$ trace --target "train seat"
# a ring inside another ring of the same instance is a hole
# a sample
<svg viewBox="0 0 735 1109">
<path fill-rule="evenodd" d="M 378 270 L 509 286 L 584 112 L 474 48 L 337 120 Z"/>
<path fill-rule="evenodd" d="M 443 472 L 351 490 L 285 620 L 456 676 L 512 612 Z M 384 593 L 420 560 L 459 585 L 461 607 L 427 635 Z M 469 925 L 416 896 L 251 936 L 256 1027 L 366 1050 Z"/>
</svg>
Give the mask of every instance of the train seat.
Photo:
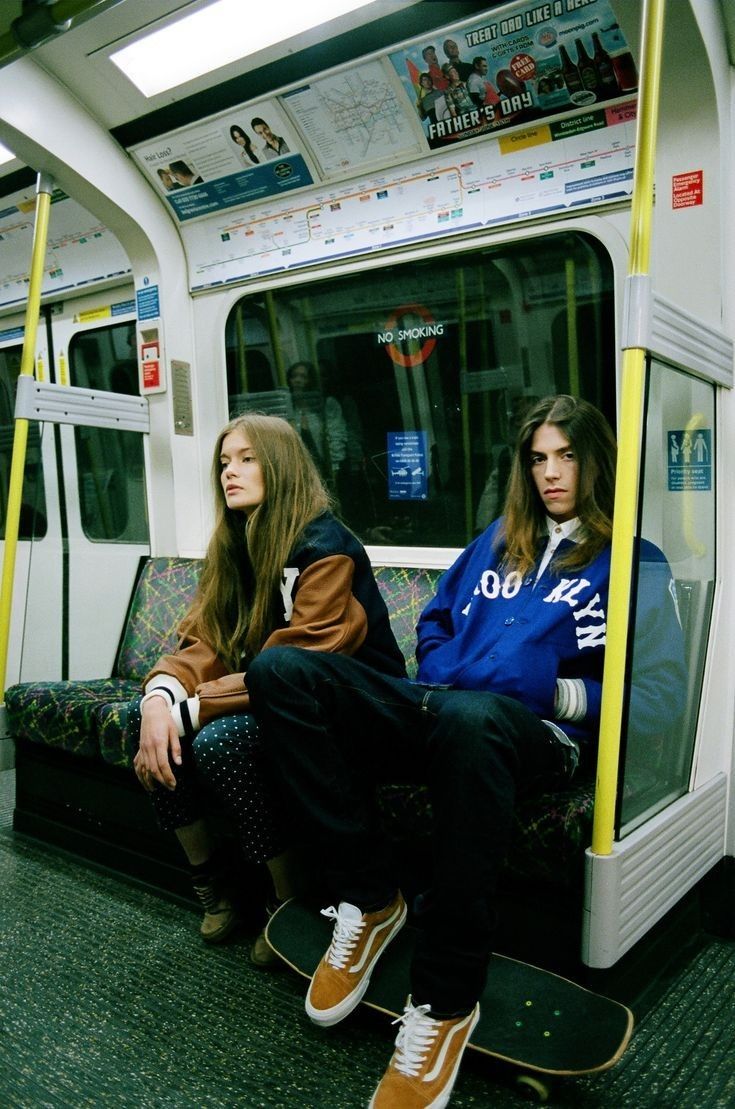
<svg viewBox="0 0 735 1109">
<path fill-rule="evenodd" d="M 132 757 L 124 742 L 125 707 L 141 688 L 142 679 L 161 655 L 175 648 L 178 627 L 195 594 L 201 560 L 158 557 L 145 560 L 138 575 L 112 676 L 91 681 L 24 683 L 9 688 L 6 693 L 9 729 L 17 748 L 19 795 L 29 807 L 51 808 L 54 785 L 49 781 L 46 799 L 35 798 L 30 782 L 34 767 L 45 759 L 44 772 L 57 780 L 56 793 L 68 793 L 86 766 L 89 779 L 89 789 L 63 811 L 53 804 L 54 821 L 72 819 L 112 845 L 129 835 L 135 839 L 149 813 L 142 814 L 137 802 L 151 809 L 130 772 Z M 519 802 L 507 871 L 517 880 L 549 883 L 557 889 L 581 891 L 585 847 L 590 842 L 594 786 L 592 775 L 583 777 L 572 787 Z M 394 633 L 407 661 L 409 676 L 415 676 L 415 628 L 420 613 L 433 593 L 441 571 L 400 567 L 378 567 L 374 573 L 387 604 Z M 379 788 L 378 803 L 389 836 L 409 858 L 427 844 L 432 810 L 426 787 L 388 784 Z M 107 826 L 105 802 L 101 798 L 106 784 L 136 791 L 141 796 L 116 803 L 116 819 Z M 16 801 L 16 826 L 37 828 L 32 814 L 21 814 Z M 146 850 L 155 851 L 155 836 L 148 827 L 144 839 Z M 131 827 L 120 826 L 129 810 Z"/>
<path fill-rule="evenodd" d="M 123 740 L 125 706 L 140 692 L 142 680 L 160 656 L 175 647 L 179 622 L 194 596 L 201 564 L 196 560 L 158 557 L 146 560 L 141 567 L 129 609 L 112 676 L 95 680 L 22 683 L 9 687 L 6 693 L 9 732 L 16 741 L 26 741 L 60 749 L 87 758 L 102 758 L 106 763 L 127 768 L 133 764 Z"/>
</svg>

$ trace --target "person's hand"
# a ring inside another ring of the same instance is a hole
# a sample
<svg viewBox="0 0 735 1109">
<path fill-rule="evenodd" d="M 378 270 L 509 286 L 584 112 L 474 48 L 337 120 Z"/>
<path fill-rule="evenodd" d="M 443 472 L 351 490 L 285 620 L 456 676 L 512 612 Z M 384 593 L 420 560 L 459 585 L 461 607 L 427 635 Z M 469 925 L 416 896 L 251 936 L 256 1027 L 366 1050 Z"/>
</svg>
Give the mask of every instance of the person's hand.
<svg viewBox="0 0 735 1109">
<path fill-rule="evenodd" d="M 139 749 L 133 763 L 135 772 L 140 782 L 148 792 L 152 792 L 155 780 L 169 790 L 175 790 L 176 780 L 170 765 L 169 756 L 177 766 L 181 764 L 181 748 L 178 733 L 170 711 L 168 701 L 165 697 L 156 696 L 145 702 L 141 711 L 142 718 Z"/>
</svg>

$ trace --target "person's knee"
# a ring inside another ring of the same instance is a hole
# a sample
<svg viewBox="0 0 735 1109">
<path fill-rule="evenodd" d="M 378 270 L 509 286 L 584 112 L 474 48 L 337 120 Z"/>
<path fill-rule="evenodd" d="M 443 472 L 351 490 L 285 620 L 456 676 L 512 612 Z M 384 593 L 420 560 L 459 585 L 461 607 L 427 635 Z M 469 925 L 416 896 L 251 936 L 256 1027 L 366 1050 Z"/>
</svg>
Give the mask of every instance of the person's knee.
<svg viewBox="0 0 735 1109">
<path fill-rule="evenodd" d="M 493 715 L 492 705 L 483 694 L 461 691 L 454 691 L 443 701 L 438 716 L 443 726 L 442 730 L 453 733 L 460 741 L 471 742 L 473 738 L 492 730 Z"/>
<path fill-rule="evenodd" d="M 467 765 L 483 765 L 487 759 L 507 752 L 508 745 L 493 695 L 482 692 L 456 691 L 443 701 L 438 716 L 435 740 L 438 749 L 446 748 L 447 753 L 455 760 L 460 760 Z"/>
<path fill-rule="evenodd" d="M 259 653 L 248 666 L 247 675 L 247 686 L 252 698 L 257 701 L 260 696 L 268 697 L 274 687 L 281 687 L 297 680 L 303 668 L 303 655 L 309 653 L 300 648 L 286 646 L 282 647 L 276 646 Z"/>
<path fill-rule="evenodd" d="M 195 735 L 192 741 L 192 751 L 197 765 L 208 763 L 212 755 L 220 746 L 220 741 L 217 729 L 216 723 L 206 725 Z"/>
</svg>

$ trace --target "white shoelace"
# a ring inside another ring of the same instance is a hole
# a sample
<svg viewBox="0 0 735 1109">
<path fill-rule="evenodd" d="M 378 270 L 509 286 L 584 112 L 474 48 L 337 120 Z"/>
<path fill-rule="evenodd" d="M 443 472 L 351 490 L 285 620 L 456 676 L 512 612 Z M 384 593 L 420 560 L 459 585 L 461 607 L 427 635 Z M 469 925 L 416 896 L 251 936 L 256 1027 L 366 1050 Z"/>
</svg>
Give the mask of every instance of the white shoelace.
<svg viewBox="0 0 735 1109">
<path fill-rule="evenodd" d="M 429 1016 L 430 1005 L 413 1006 L 409 1001 L 402 1016 L 392 1023 L 401 1025 L 396 1040 L 396 1049 L 393 1064 L 398 1072 L 409 1077 L 417 1076 L 429 1050 L 439 1031 L 438 1022 Z"/>
<path fill-rule="evenodd" d="M 334 920 L 335 925 L 331 942 L 325 957 L 326 963 L 338 969 L 343 968 L 355 947 L 365 926 L 365 922 L 361 916 L 355 917 L 354 913 L 359 912 L 355 907 L 345 903 L 341 903 L 338 910 L 333 906 L 321 910 L 321 915 Z"/>
</svg>

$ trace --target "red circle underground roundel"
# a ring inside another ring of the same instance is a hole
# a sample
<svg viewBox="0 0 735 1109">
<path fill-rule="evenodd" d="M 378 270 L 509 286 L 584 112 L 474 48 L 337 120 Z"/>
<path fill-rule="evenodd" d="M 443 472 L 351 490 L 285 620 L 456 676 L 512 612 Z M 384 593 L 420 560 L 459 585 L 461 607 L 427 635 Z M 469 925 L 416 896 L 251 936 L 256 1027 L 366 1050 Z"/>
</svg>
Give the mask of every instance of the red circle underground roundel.
<svg viewBox="0 0 735 1109">
<path fill-rule="evenodd" d="M 427 325 L 434 325 L 435 321 L 428 309 L 421 305 L 415 304 L 410 304 L 399 307 L 386 323 L 385 331 L 396 333 L 400 329 L 401 341 L 408 340 L 417 340 L 422 337 L 422 325 L 412 327 L 408 325 L 408 321 L 402 322 L 399 329 L 398 322 L 404 317 L 410 315 L 419 316 Z M 406 368 L 416 367 L 426 361 L 433 351 L 436 344 L 436 337 L 432 336 L 427 337 L 419 349 L 410 353 L 404 353 L 394 340 L 387 344 L 386 349 L 392 361 L 396 364 Z"/>
</svg>

